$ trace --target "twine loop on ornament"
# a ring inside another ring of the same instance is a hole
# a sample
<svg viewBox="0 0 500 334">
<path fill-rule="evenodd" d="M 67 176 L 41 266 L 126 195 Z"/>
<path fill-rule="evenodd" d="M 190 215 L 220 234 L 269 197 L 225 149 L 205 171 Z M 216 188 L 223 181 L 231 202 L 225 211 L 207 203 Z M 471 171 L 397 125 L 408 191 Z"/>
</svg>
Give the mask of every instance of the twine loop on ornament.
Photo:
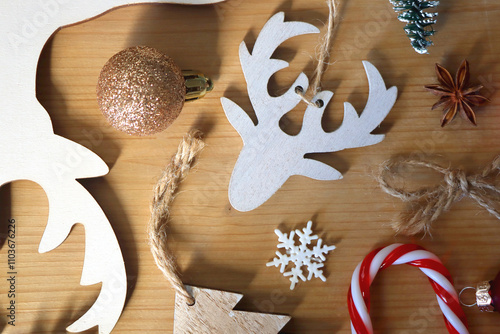
<svg viewBox="0 0 500 334">
<path fill-rule="evenodd" d="M 197 130 L 191 130 L 183 139 L 179 146 L 177 151 L 164 171 L 153 190 L 153 197 L 150 208 L 151 214 L 148 226 L 148 236 L 151 251 L 156 264 L 163 274 L 172 285 L 178 294 L 184 297 L 189 305 L 195 305 L 195 299 L 186 289 L 178 274 L 175 258 L 169 250 L 167 246 L 167 233 L 166 228 L 170 218 L 169 207 L 173 200 L 175 192 L 182 181 L 187 175 L 195 158 L 204 147 L 204 143 L 202 139 L 202 133 Z"/>
<path fill-rule="evenodd" d="M 500 220 L 500 212 L 497 206 L 500 199 L 500 188 L 496 186 L 494 178 L 500 172 L 500 154 L 478 174 L 467 175 L 464 170 L 446 168 L 432 162 L 408 158 L 397 158 L 389 160 L 383 163 L 377 179 L 382 189 L 387 193 L 409 204 L 405 212 L 401 214 L 400 220 L 393 223 L 392 225 L 396 232 L 410 235 L 414 235 L 422 232 L 426 234 L 429 233 L 431 225 L 443 213 L 449 210 L 451 205 L 465 197 L 469 197 L 474 200 L 496 218 Z M 443 182 L 434 187 L 426 188 L 410 191 L 393 186 L 389 180 L 399 176 L 399 168 L 420 167 L 428 168 L 443 174 Z"/>
<path fill-rule="evenodd" d="M 330 51 L 334 34 L 336 27 L 335 23 L 337 16 L 337 7 L 336 0 L 326 0 L 329 9 L 329 13 L 326 33 L 321 44 L 318 45 L 317 64 L 314 73 L 314 78 L 309 89 L 313 97 L 321 91 L 321 80 L 324 73 L 329 65 L 328 59 L 330 56 Z M 307 94 L 301 86 L 297 86 L 295 89 L 295 93 L 308 105 L 314 107 L 319 108 L 323 107 L 323 100 L 318 100 L 312 103 L 312 98 L 308 98 Z"/>
</svg>

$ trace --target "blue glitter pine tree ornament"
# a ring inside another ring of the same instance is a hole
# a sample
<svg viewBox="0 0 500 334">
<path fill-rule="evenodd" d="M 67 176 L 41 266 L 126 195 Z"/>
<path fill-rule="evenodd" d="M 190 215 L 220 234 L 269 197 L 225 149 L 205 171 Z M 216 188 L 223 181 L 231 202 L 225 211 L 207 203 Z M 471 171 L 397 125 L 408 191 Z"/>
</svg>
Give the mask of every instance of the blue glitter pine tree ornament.
<svg viewBox="0 0 500 334">
<path fill-rule="evenodd" d="M 433 44 L 432 41 L 428 40 L 428 37 L 434 35 L 435 31 L 431 26 L 436 23 L 436 16 L 439 14 L 435 12 L 426 12 L 427 9 L 436 7 L 439 5 L 439 1 L 409 0 L 398 1 L 390 0 L 396 12 L 399 12 L 398 17 L 399 20 L 406 23 L 406 25 L 404 29 L 411 42 L 411 44 L 417 53 L 422 54 L 427 54 L 428 52 L 427 48 Z"/>
</svg>

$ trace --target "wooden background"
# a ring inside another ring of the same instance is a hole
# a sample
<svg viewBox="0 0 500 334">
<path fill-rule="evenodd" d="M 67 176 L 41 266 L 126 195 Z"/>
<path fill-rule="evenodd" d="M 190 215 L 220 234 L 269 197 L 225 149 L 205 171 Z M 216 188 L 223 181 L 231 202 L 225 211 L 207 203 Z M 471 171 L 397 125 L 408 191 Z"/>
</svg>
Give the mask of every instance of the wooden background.
<svg viewBox="0 0 500 334">
<path fill-rule="evenodd" d="M 388 85 L 396 85 L 400 91 L 398 101 L 379 131 L 388 137 L 376 146 L 315 156 L 344 172 L 344 180 L 324 182 L 293 176 L 276 195 L 256 210 L 244 214 L 233 210 L 228 201 L 227 190 L 231 172 L 243 143 L 226 118 L 218 100 L 225 95 L 252 112 L 238 58 L 238 46 L 243 39 L 251 45 L 265 22 L 277 11 L 285 11 L 287 20 L 301 20 L 322 27 L 328 13 L 324 0 L 233 0 L 214 6 L 143 5 L 121 8 L 90 21 L 60 30 L 46 46 L 40 60 L 38 78 L 38 98 L 51 115 L 56 133 L 89 147 L 106 161 L 112 170 L 106 177 L 81 181 L 103 207 L 121 243 L 129 278 L 129 299 L 114 333 L 172 333 L 174 294 L 154 264 L 147 245 L 145 232 L 152 186 L 183 135 L 194 125 L 205 131 L 207 145 L 195 169 L 182 186 L 172 210 L 173 221 L 170 226 L 170 247 L 177 256 L 184 283 L 245 294 L 238 308 L 244 310 L 288 314 L 293 317 L 283 333 L 349 333 L 349 318 L 345 298 L 354 268 L 372 248 L 395 242 L 417 242 L 440 256 L 454 276 L 457 289 L 494 277 L 500 268 L 500 222 L 467 198 L 457 204 L 435 224 L 432 238 L 395 237 L 389 224 L 404 206 L 380 190 L 373 176 L 379 164 L 394 155 L 408 153 L 441 154 L 443 160 L 475 172 L 499 153 L 500 106 L 500 39 L 497 29 L 500 5 L 497 0 L 465 1 L 442 1 L 431 55 L 415 54 L 388 0 L 341 1 L 341 19 L 332 52 L 334 63 L 326 74 L 322 85 L 336 94 L 324 118 L 324 129 L 332 132 L 341 122 L 345 100 L 361 111 L 369 95 L 361 60 L 368 60 L 378 67 Z M 1 188 L 1 209 L 2 233 L 7 233 L 7 219 L 17 219 L 17 327 L 6 326 L 7 281 L 7 249 L 4 244 L 0 253 L 0 283 L 1 327 L 5 333 L 60 333 L 87 310 L 95 300 L 100 286 L 83 287 L 79 285 L 85 241 L 82 227 L 77 224 L 64 244 L 48 254 L 37 254 L 38 245 L 47 219 L 48 207 L 44 191 L 34 183 L 18 182 Z M 203 100 L 187 104 L 178 120 L 165 132 L 150 138 L 131 137 L 107 126 L 96 104 L 95 86 L 101 68 L 110 57 L 127 46 L 146 45 L 158 48 L 176 59 L 181 67 L 199 69 L 214 79 L 215 90 Z M 431 286 L 417 268 L 393 267 L 377 277 L 372 289 L 372 316 L 377 333 L 446 333 Z M 289 291 L 289 282 L 277 269 L 264 266 L 274 255 L 277 243 L 274 228 L 286 230 L 304 227 L 309 218 L 325 241 L 339 246 L 326 261 L 326 284 L 316 278 Z M 470 60 L 473 82 L 485 84 L 484 94 L 492 99 L 490 104 L 477 109 L 478 128 L 460 119 L 444 129 L 440 128 L 441 112 L 429 110 L 436 98 L 422 89 L 425 84 L 435 83 L 434 62 L 439 62 L 454 72 L 464 57 Z M 272 78 L 269 89 L 276 94 L 285 91 L 302 70 L 311 77 L 318 36 L 310 35 L 288 41 L 274 54 L 292 64 Z M 493 333 L 500 324 L 499 314 L 481 314 L 476 308 L 466 309 L 471 333 Z M 284 126 L 288 133 L 298 133 L 304 104 L 289 114 Z M 426 173 L 408 176 L 420 182 L 425 179 Z"/>
</svg>

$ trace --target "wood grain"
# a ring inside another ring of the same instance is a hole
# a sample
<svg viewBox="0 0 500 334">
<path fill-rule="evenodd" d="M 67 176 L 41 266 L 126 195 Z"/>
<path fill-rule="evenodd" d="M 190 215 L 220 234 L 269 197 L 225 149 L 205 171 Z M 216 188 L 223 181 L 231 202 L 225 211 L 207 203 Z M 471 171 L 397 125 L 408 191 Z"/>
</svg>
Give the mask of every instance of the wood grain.
<svg viewBox="0 0 500 334">
<path fill-rule="evenodd" d="M 432 239 L 395 237 L 388 223 L 402 210 L 403 204 L 380 191 L 372 175 L 381 162 L 398 153 L 437 153 L 452 164 L 475 172 L 499 153 L 499 137 L 500 37 L 496 31 L 495 20 L 500 14 L 500 5 L 496 0 L 442 2 L 430 56 L 415 54 L 388 0 L 341 1 L 341 23 L 331 51 L 335 62 L 324 75 L 323 88 L 336 92 L 323 120 L 324 130 L 331 131 L 340 126 L 344 101 L 351 102 L 358 111 L 365 105 L 368 87 L 361 60 L 368 60 L 378 68 L 388 86 L 397 86 L 400 93 L 395 106 L 379 130 L 387 138 L 376 146 L 313 156 L 343 172 L 344 180 L 325 182 L 298 176 L 290 178 L 276 195 L 253 212 L 239 213 L 230 207 L 227 192 L 231 173 L 243 143 L 224 115 L 219 99 L 225 95 L 246 110 L 251 110 L 238 57 L 238 46 L 243 39 L 251 48 L 261 27 L 276 11 L 285 10 L 287 20 L 307 21 L 321 28 L 328 15 L 324 1 L 231 0 L 215 6 L 141 5 L 118 9 L 91 21 L 63 29 L 47 44 L 40 61 L 37 80 L 38 98 L 51 115 L 56 133 L 86 146 L 104 159 L 112 170 L 106 177 L 81 181 L 101 205 L 115 231 L 123 251 L 129 279 L 129 298 L 114 333 L 172 333 L 175 295 L 154 264 L 146 240 L 149 201 L 155 180 L 185 133 L 195 125 L 207 133 L 205 148 L 193 173 L 184 182 L 172 209 L 171 248 L 177 256 L 184 282 L 193 285 L 241 293 L 245 296 L 236 308 L 241 310 L 292 315 L 283 333 L 350 333 L 346 302 L 347 291 L 354 266 L 373 248 L 395 242 L 417 242 L 439 256 L 454 276 L 458 288 L 494 277 L 500 268 L 500 222 L 465 198 L 435 224 Z M 84 231 L 80 224 L 74 227 L 67 242 L 49 254 L 36 253 L 47 220 L 48 206 L 44 191 L 35 184 L 22 181 L 1 188 L 2 233 L 6 233 L 8 218 L 16 218 L 18 244 L 17 327 L 6 326 L 7 280 L 7 249 L 4 244 L 0 252 L 1 282 L 0 296 L 2 333 L 64 333 L 64 328 L 92 305 L 100 287 L 79 287 L 84 251 Z M 95 88 L 100 69 L 111 56 L 126 47 L 146 44 L 168 53 L 184 68 L 196 68 L 215 79 L 215 90 L 203 100 L 187 104 L 177 121 L 166 131 L 156 137 L 134 138 L 108 127 L 96 104 Z M 378 277 L 372 288 L 372 320 L 379 333 L 446 333 L 431 287 L 417 269 L 395 267 Z M 325 263 L 327 282 L 309 281 L 290 291 L 288 280 L 264 265 L 273 257 L 276 245 L 274 228 L 291 229 L 304 226 L 310 218 L 325 243 L 339 246 Z M 478 128 L 458 119 L 444 129 L 440 129 L 440 112 L 429 110 L 436 98 L 424 90 L 422 85 L 435 83 L 434 65 L 437 61 L 454 72 L 464 57 L 471 62 L 472 82 L 483 83 L 492 103 L 477 109 Z M 286 42 L 274 55 L 292 64 L 271 79 L 270 92 L 276 94 L 284 93 L 302 70 L 311 77 L 317 36 L 301 36 Z M 498 314 L 482 314 L 474 308 L 466 310 L 472 333 L 494 333 L 500 324 Z M 297 133 L 306 105 L 299 106 L 282 121 L 282 127 L 290 134 Z M 422 175 L 414 175 L 415 182 L 425 181 Z"/>
</svg>

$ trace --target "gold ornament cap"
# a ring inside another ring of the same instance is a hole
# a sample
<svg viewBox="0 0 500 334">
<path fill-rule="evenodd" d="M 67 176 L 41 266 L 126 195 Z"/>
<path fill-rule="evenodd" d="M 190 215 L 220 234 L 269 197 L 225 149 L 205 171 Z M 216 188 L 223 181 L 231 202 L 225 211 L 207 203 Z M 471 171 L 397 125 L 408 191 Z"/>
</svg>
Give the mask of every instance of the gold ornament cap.
<svg viewBox="0 0 500 334">
<path fill-rule="evenodd" d="M 179 115 L 186 100 L 194 100 L 202 97 L 213 88 L 211 80 L 196 71 L 182 71 L 170 57 L 153 48 L 145 46 L 139 46 L 126 49 L 116 54 L 108 60 L 101 71 L 97 85 L 97 101 L 103 114 L 112 126 L 131 135 L 151 135 L 162 131 L 172 124 Z"/>
<path fill-rule="evenodd" d="M 186 91 L 185 101 L 193 101 L 202 98 L 209 92 L 213 90 L 213 84 L 210 78 L 208 78 L 203 74 L 198 71 L 188 70 L 183 70 L 182 73 L 184 77 L 185 81 Z"/>
<path fill-rule="evenodd" d="M 489 281 L 485 281 L 477 284 L 476 291 L 476 302 L 479 309 L 483 312 L 493 312 L 494 310 L 493 301 L 491 296 L 490 293 L 491 286 Z"/>
</svg>

